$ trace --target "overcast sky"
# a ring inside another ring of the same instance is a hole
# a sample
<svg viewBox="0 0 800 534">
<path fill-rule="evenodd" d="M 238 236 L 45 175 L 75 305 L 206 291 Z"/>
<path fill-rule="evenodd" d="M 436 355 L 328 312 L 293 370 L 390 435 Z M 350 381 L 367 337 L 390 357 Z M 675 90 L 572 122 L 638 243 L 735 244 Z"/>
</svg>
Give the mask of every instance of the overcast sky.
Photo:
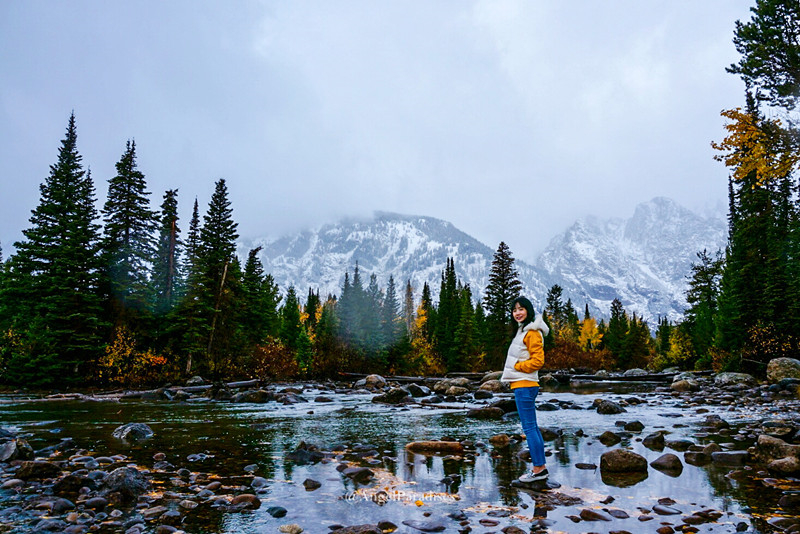
<svg viewBox="0 0 800 534">
<path fill-rule="evenodd" d="M 226 178 L 241 237 L 276 236 L 349 216 L 365 216 L 376 210 L 441 217 L 494 248 L 504 239 L 516 257 L 531 260 L 553 236 L 582 215 L 630 216 L 636 204 L 664 195 L 696 210 L 726 204 L 727 170 L 713 158 L 710 142 L 724 137 L 721 110 L 743 104 L 743 83 L 724 69 L 739 58 L 732 43 L 735 20 L 748 20 L 754 0 L 350 1 L 28 1 L 0 2 L 0 242 L 6 257 L 28 222 L 73 110 L 77 119 L 79 153 L 92 172 L 101 204 L 128 138 L 136 141 L 139 167 L 145 174 L 155 207 L 166 189 L 178 188 L 184 232 L 195 196 L 204 210 L 217 179 Z"/>
</svg>

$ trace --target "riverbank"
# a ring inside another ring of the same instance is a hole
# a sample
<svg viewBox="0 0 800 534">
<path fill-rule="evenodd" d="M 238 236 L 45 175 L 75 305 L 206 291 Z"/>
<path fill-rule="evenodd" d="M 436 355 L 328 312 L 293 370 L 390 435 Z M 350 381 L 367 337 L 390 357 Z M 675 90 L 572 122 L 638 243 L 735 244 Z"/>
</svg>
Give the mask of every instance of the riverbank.
<svg viewBox="0 0 800 534">
<path fill-rule="evenodd" d="M 13 447 L 20 455 L 0 462 L 0 523 L 5 532 L 279 532 L 331 532 L 389 532 L 516 532 L 520 531 L 601 532 L 766 532 L 800 523 L 797 497 L 800 486 L 791 469 L 796 452 L 800 405 L 790 384 L 758 384 L 751 378 L 685 376 L 667 386 L 627 384 L 546 388 L 540 399 L 540 426 L 545 427 L 552 488 L 537 492 L 511 485 L 524 468 L 524 443 L 513 413 L 513 399 L 488 377 L 483 382 L 457 379 L 420 384 L 400 384 L 374 377 L 355 383 L 275 384 L 237 389 L 215 386 L 191 394 L 179 388 L 81 398 L 3 398 L 3 456 Z M 410 442 L 435 440 L 459 444 L 451 453 L 419 454 L 406 449 Z M 607 453 L 622 450 L 643 458 L 644 466 L 623 466 Z M 118 429 L 129 423 L 148 425 L 141 435 Z"/>
</svg>

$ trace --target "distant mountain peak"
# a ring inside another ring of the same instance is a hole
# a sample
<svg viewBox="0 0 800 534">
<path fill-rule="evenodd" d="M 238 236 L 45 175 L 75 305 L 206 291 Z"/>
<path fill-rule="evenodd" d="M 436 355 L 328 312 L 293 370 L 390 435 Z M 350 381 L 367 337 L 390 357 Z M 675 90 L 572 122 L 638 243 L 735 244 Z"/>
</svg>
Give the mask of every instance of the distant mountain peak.
<svg viewBox="0 0 800 534">
<path fill-rule="evenodd" d="M 724 248 L 727 225 L 724 219 L 699 215 L 663 196 L 637 205 L 630 219 L 588 217 L 577 220 L 562 233 L 554 237 L 532 266 L 517 258 L 516 265 L 525 290 L 540 310 L 549 288 L 556 283 L 562 286 L 565 300 L 569 297 L 580 310 L 588 303 L 593 314 L 607 317 L 612 299 L 619 297 L 626 309 L 653 322 L 659 315 L 679 320 L 686 305 L 684 294 L 691 265 L 699 250 Z M 494 250 L 444 220 L 433 217 L 377 211 L 371 217 L 347 218 L 306 231 L 272 240 L 258 239 L 240 245 L 241 253 L 255 246 L 262 246 L 261 257 L 266 272 L 270 272 L 284 291 L 290 284 L 303 293 L 310 287 L 324 294 L 340 294 L 345 271 L 351 272 L 357 261 L 361 273 L 376 274 L 380 285 L 385 288 L 390 275 L 399 288 L 410 280 L 418 300 L 423 284 L 427 282 L 436 298 L 447 257 L 453 257 L 459 279 L 470 286 L 476 299 L 481 296 L 487 284 Z"/>
</svg>

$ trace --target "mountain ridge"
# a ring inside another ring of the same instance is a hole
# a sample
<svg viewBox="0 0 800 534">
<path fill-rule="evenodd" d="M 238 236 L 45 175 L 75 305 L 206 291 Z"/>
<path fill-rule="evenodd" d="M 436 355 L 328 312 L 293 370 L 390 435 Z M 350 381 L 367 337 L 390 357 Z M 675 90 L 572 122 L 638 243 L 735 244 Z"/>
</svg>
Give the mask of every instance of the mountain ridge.
<svg viewBox="0 0 800 534">
<path fill-rule="evenodd" d="M 698 214 L 663 196 L 637 205 L 632 217 L 603 219 L 591 216 L 583 217 L 554 237 L 532 264 L 519 259 L 515 261 L 524 289 L 539 310 L 542 306 L 548 289 L 557 282 L 579 310 L 587 303 L 593 315 L 607 318 L 612 298 L 619 298 L 629 313 L 634 312 L 652 323 L 663 315 L 674 321 L 681 317 L 686 304 L 684 295 L 692 262 L 704 247 L 711 252 L 724 247 L 727 225 L 723 218 Z M 385 288 L 391 275 L 400 294 L 407 280 L 411 281 L 418 302 L 423 283 L 427 282 L 436 298 L 447 258 L 452 257 L 460 280 L 471 287 L 474 299 L 480 298 L 487 284 L 494 250 L 447 221 L 433 217 L 377 211 L 372 218 L 346 218 L 308 230 L 272 239 L 261 238 L 239 243 L 239 251 L 245 255 L 248 249 L 261 246 L 260 259 L 283 291 L 291 285 L 302 293 L 311 288 L 323 294 L 340 294 L 345 272 L 352 272 L 357 262 L 364 281 L 372 273 L 377 275 L 380 287 Z"/>
</svg>

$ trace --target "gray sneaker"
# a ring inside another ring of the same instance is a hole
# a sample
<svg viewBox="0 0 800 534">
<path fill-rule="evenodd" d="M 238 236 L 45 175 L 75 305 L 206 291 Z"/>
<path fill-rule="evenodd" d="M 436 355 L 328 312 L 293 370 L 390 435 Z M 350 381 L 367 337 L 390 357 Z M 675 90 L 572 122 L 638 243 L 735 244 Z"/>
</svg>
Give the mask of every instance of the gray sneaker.
<svg viewBox="0 0 800 534">
<path fill-rule="evenodd" d="M 547 467 L 538 473 L 534 473 L 533 471 L 526 473 L 519 477 L 519 481 L 523 483 L 529 483 L 537 481 L 546 480 L 549 475 Z"/>
</svg>

